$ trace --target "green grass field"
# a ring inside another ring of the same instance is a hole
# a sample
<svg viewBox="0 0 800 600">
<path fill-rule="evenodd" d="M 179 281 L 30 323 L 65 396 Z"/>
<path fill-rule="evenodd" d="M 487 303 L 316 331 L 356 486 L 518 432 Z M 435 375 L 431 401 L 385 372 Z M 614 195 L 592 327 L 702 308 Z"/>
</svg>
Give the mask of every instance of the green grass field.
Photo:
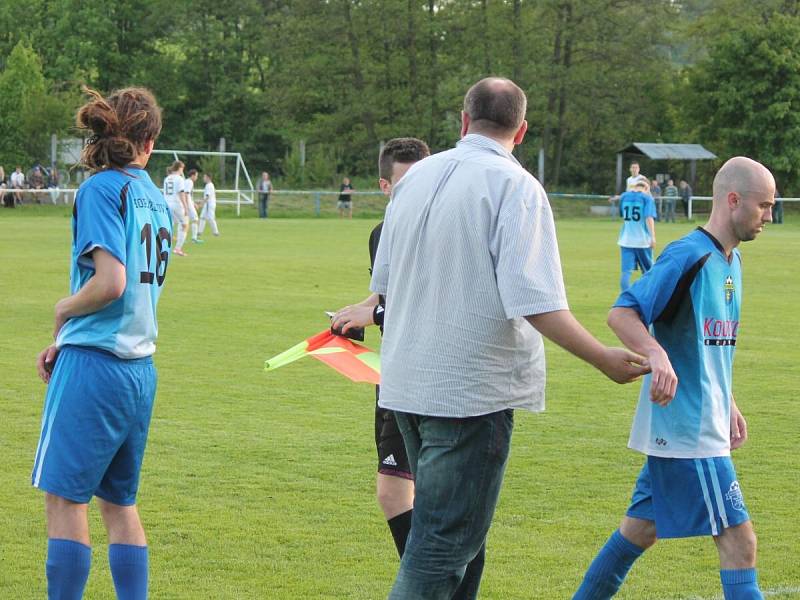
<svg viewBox="0 0 800 600">
<path fill-rule="evenodd" d="M 367 237 L 375 220 L 221 218 L 222 236 L 188 248 L 189 258 L 172 257 L 159 310 L 159 387 L 138 501 L 151 547 L 151 596 L 155 599 L 263 599 L 378 599 L 386 597 L 398 565 L 394 547 L 374 497 L 373 388 L 351 383 L 318 362 L 307 358 L 268 375 L 262 371 L 264 359 L 327 327 L 324 313 L 367 296 Z M 548 348 L 548 411 L 540 415 L 518 413 L 508 471 L 490 536 L 482 599 L 569 599 L 585 569 L 624 511 L 643 458 L 625 447 L 639 385 L 619 387 L 551 344 Z M 797 451 L 800 410 L 796 401 L 800 286 L 796 265 L 800 249 L 800 226 L 769 227 L 758 241 L 744 245 L 745 291 L 735 375 L 736 398 L 749 423 L 750 443 L 734 454 L 744 494 L 758 533 L 760 582 L 771 598 L 800 598 L 800 521 L 796 518 L 800 486 Z M 68 292 L 69 217 L 66 209 L 27 207 L 0 211 L 0 599 L 44 598 L 45 531 L 42 494 L 29 485 L 45 387 L 35 376 L 35 354 L 50 341 L 53 303 Z M 603 220 L 559 220 L 559 238 L 571 307 L 579 319 L 604 341 L 613 341 L 604 319 L 618 288 L 617 223 Z M 709 538 L 660 543 L 637 563 L 618 597 L 624 599 L 721 598 L 716 551 Z M 113 598 L 102 525 L 92 508 L 93 562 L 86 598 Z M 691 224 L 659 225 L 659 247 L 689 230 Z M 367 345 L 379 346 L 378 332 L 370 331 Z"/>
</svg>

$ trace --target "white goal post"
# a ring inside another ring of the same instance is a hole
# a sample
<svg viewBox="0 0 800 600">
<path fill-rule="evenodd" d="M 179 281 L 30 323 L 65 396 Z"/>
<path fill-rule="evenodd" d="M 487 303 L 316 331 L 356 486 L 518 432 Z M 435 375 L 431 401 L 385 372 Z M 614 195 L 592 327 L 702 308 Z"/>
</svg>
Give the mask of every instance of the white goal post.
<svg viewBox="0 0 800 600">
<path fill-rule="evenodd" d="M 189 150 L 155 149 L 152 154 L 172 155 L 176 161 L 182 156 L 202 156 L 235 158 L 236 166 L 233 189 L 217 188 L 217 204 L 236 204 L 236 215 L 239 216 L 241 205 L 254 205 L 255 189 L 248 171 L 240 153 L 236 152 L 204 151 Z M 231 196 L 227 199 L 223 196 Z"/>
</svg>

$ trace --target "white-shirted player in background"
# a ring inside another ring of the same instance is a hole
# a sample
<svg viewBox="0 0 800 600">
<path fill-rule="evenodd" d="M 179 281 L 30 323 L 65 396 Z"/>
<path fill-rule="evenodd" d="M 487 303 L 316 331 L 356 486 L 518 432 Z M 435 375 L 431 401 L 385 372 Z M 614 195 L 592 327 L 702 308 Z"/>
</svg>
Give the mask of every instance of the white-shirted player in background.
<svg viewBox="0 0 800 600">
<path fill-rule="evenodd" d="M 219 232 L 215 217 L 216 201 L 216 193 L 214 184 L 210 174 L 204 173 L 204 180 L 205 184 L 203 198 L 204 202 L 201 210 L 199 226 L 199 234 L 203 234 L 207 220 L 210 224 L 213 235 L 219 236 Z"/>
<path fill-rule="evenodd" d="M 176 242 L 172 253 L 179 256 L 186 256 L 183 247 L 186 237 L 188 225 L 186 208 L 182 199 L 184 184 L 183 171 L 184 167 L 184 163 L 180 161 L 174 161 L 168 170 L 168 174 L 163 183 L 163 193 L 172 214 L 173 226 L 173 231 L 176 232 Z"/>
<path fill-rule="evenodd" d="M 183 201 L 187 213 L 191 231 L 191 239 L 193 243 L 204 243 L 198 237 L 198 214 L 197 209 L 192 197 L 195 182 L 198 176 L 198 171 L 195 169 L 190 169 L 184 181 L 183 192 Z"/>
</svg>

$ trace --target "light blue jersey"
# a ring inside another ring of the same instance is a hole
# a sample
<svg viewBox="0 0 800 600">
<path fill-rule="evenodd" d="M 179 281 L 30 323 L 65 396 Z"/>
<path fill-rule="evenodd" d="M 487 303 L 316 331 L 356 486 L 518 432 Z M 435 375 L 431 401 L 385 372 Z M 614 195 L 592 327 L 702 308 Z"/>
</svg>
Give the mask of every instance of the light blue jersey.
<svg viewBox="0 0 800 600">
<path fill-rule="evenodd" d="M 650 401 L 650 374 L 644 379 L 628 446 L 651 456 L 674 458 L 703 458 L 730 455 L 730 423 L 732 388 L 732 368 L 739 323 L 742 283 L 740 253 L 734 248 L 729 261 L 718 241 L 702 228 L 698 229 L 666 247 L 652 269 L 619 296 L 615 306 L 635 309 L 667 354 L 678 377 L 678 386 L 674 399 L 664 408 Z"/>
<path fill-rule="evenodd" d="M 126 287 L 122 296 L 95 313 L 69 319 L 59 333 L 56 344 L 60 348 L 65 345 L 90 346 L 108 351 L 123 359 L 140 358 L 154 354 L 157 334 L 156 307 L 166 275 L 172 236 L 170 212 L 160 190 L 154 185 L 146 171 L 134 167 L 124 170 L 108 170 L 97 173 L 82 184 L 76 196 L 72 222 L 73 238 L 71 268 L 71 294 L 77 293 L 95 273 L 91 251 L 100 247 L 122 263 L 126 270 Z"/>
<path fill-rule="evenodd" d="M 656 214 L 655 204 L 651 195 L 636 191 L 627 191 L 620 196 L 619 210 L 623 221 L 618 240 L 618 246 L 629 248 L 650 248 L 652 239 L 647 225 L 646 218 L 655 218 Z"/>
</svg>

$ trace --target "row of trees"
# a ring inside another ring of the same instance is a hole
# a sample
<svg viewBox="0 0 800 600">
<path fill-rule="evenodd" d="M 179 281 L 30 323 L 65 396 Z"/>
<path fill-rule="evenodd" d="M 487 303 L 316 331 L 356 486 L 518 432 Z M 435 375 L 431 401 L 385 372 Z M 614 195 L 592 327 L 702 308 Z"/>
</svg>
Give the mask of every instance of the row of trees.
<svg viewBox="0 0 800 600">
<path fill-rule="evenodd" d="M 408 134 L 425 139 L 435 151 L 451 146 L 457 138 L 460 106 L 466 87 L 484 75 L 499 74 L 511 77 L 528 92 L 530 135 L 518 154 L 523 163 L 534 169 L 540 146 L 545 151 L 547 188 L 603 192 L 612 189 L 615 151 L 629 141 L 699 142 L 723 157 L 741 153 L 759 157 L 779 174 L 784 193 L 800 184 L 797 149 L 800 91 L 800 19 L 797 0 L 484 0 L 209 0 L 117 0 L 111 4 L 70 0 L 0 0 L 0 163 L 46 161 L 50 133 L 68 134 L 83 83 L 104 91 L 131 84 L 153 88 L 165 112 L 162 146 L 213 150 L 222 136 L 252 164 L 316 185 L 332 184 L 337 173 L 372 175 L 379 141 Z M 297 169 L 296 143 L 306 140 L 308 169 Z"/>
</svg>

